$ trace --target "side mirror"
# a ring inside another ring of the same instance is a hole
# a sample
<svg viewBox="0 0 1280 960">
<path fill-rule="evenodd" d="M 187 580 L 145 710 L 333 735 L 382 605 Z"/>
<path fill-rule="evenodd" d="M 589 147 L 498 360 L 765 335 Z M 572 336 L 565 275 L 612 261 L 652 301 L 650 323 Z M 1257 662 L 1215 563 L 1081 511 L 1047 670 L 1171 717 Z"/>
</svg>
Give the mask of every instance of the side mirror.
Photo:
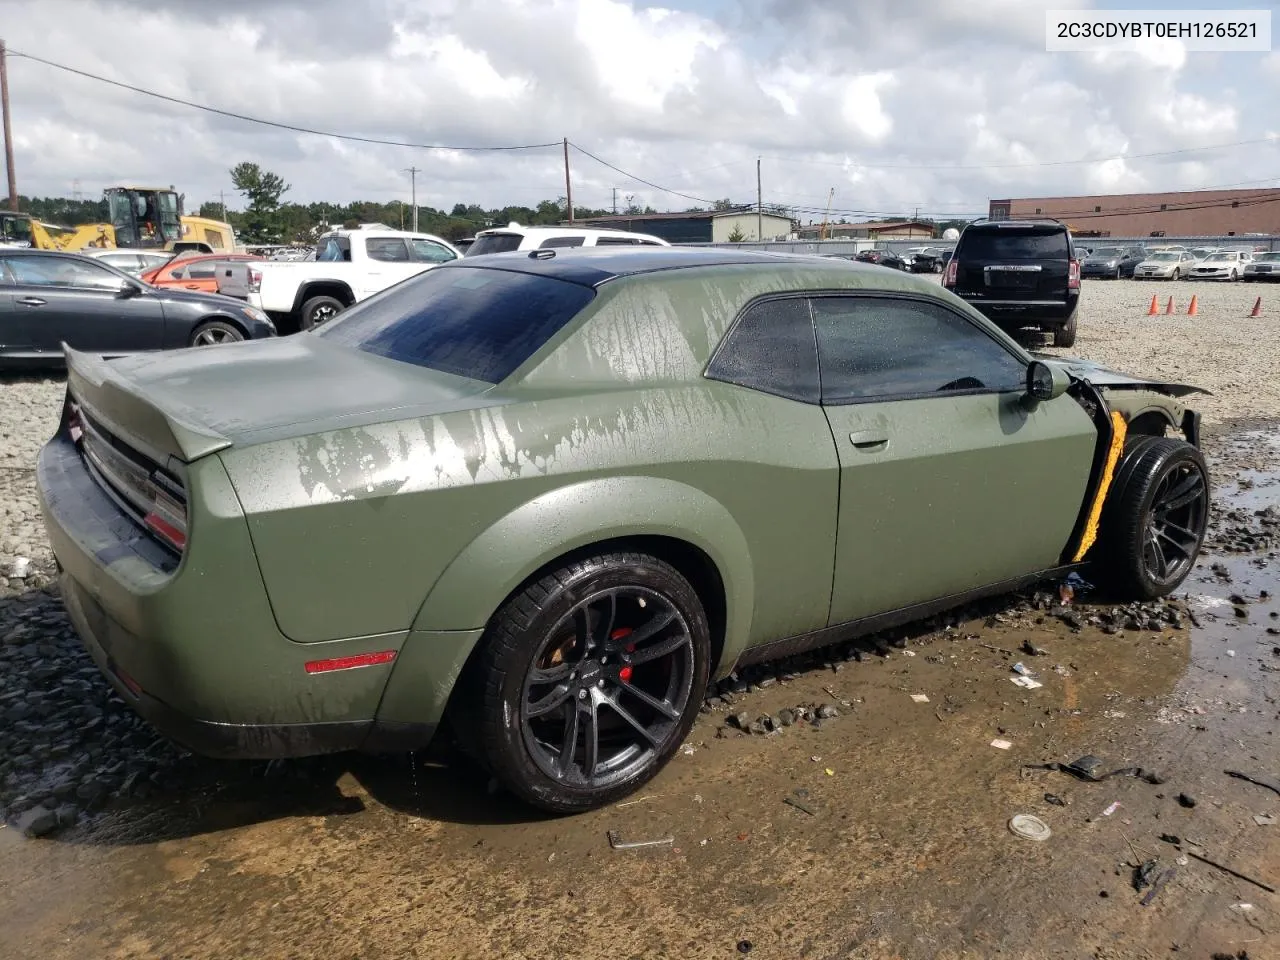
<svg viewBox="0 0 1280 960">
<path fill-rule="evenodd" d="M 118 297 L 124 299 L 129 299 L 141 295 L 142 289 L 140 285 L 132 281 L 126 280 L 122 280 L 118 292 Z"/>
<path fill-rule="evenodd" d="M 1064 369 L 1035 360 L 1027 367 L 1026 396 L 1030 401 L 1046 401 L 1054 399 L 1065 393 L 1070 385 L 1070 377 Z"/>
</svg>

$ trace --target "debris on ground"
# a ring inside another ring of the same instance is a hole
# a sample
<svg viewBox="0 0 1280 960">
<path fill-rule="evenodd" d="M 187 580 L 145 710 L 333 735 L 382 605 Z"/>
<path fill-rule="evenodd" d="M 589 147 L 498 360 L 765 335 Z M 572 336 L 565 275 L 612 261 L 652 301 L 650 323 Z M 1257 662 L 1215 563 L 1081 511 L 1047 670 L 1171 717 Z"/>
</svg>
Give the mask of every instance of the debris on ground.
<svg viewBox="0 0 1280 960">
<path fill-rule="evenodd" d="M 1169 868 L 1161 873 L 1153 882 L 1151 888 L 1145 896 L 1141 899 L 1140 904 L 1145 907 L 1150 905 L 1170 880 L 1177 874 L 1177 868 Z"/>
<path fill-rule="evenodd" d="M 1254 815 L 1253 820 L 1259 826 L 1264 826 L 1273 825 L 1277 822 L 1277 818 L 1275 816 L 1267 815 Z"/>
<path fill-rule="evenodd" d="M 1042 841 L 1048 839 L 1051 835 L 1051 829 L 1044 821 L 1037 817 L 1026 814 L 1019 814 L 1011 818 L 1008 824 L 1010 830 L 1016 835 L 1034 841 Z"/>
<path fill-rule="evenodd" d="M 930 702 L 928 696 L 924 694 L 914 694 L 910 696 L 912 700 L 917 703 L 926 703 Z"/>
<path fill-rule="evenodd" d="M 1165 777 L 1154 771 L 1148 771 L 1141 767 L 1129 767 L 1119 768 L 1100 775 L 1097 771 L 1103 767 L 1102 759 L 1093 755 L 1085 755 L 1070 763 L 1051 762 L 1046 764 L 1024 765 L 1023 770 L 1042 769 L 1064 772 L 1086 782 L 1097 783 L 1118 776 L 1132 776 L 1154 785 L 1160 785 L 1167 782 Z"/>
<path fill-rule="evenodd" d="M 1184 793 L 1180 793 L 1176 799 L 1180 806 L 1189 809 L 1194 808 L 1197 804 L 1198 801 L 1191 795 Z"/>
<path fill-rule="evenodd" d="M 666 845 L 674 844 L 674 837 L 669 836 L 664 838 L 652 840 L 623 842 L 616 831 L 610 830 L 607 834 L 607 838 L 611 847 L 615 850 L 635 849 Z"/>
<path fill-rule="evenodd" d="M 1012 666 L 1012 671 L 1024 677 L 1032 675 L 1032 671 L 1019 661 Z"/>
<path fill-rule="evenodd" d="M 989 745 L 995 748 L 1002 750 L 1010 750 L 1013 744 L 1010 741 L 1001 739 L 994 739 Z"/>
<path fill-rule="evenodd" d="M 1055 806 L 1063 807 L 1067 806 L 1067 801 L 1057 795 L 1050 793 L 1044 793 L 1044 801 Z"/>
<path fill-rule="evenodd" d="M 1277 893 L 1275 888 L 1263 882 L 1193 851 L 1187 851 L 1189 856 L 1232 876 L 1257 886 L 1271 893 Z"/>
<path fill-rule="evenodd" d="M 816 811 L 803 802 L 797 795 L 791 795 L 784 798 L 783 802 L 795 808 L 812 817 L 817 817 Z"/>
<path fill-rule="evenodd" d="M 1152 885 L 1159 868 L 1159 859 L 1149 859 L 1135 867 L 1132 882 L 1135 890 L 1139 892 Z"/>
<path fill-rule="evenodd" d="M 1247 781 L 1271 790 L 1280 795 L 1280 779 L 1275 778 L 1260 774 L 1254 774 L 1230 770 L 1224 772 L 1229 776 Z"/>
</svg>

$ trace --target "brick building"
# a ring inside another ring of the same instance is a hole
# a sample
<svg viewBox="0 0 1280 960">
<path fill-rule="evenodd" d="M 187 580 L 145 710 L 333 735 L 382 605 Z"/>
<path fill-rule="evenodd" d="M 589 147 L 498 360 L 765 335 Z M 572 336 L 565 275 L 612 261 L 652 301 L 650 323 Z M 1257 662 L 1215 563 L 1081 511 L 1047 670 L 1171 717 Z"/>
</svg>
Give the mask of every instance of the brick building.
<svg viewBox="0 0 1280 960">
<path fill-rule="evenodd" d="M 1053 217 L 1067 222 L 1076 233 L 1120 237 L 1274 234 L 1280 235 L 1280 188 L 1265 189 L 1193 191 L 1168 193 L 1005 199 L 990 201 L 989 216 L 994 220 L 1038 215 Z"/>
<path fill-rule="evenodd" d="M 874 239 L 878 240 L 901 239 L 931 239 L 934 235 L 934 224 L 917 221 L 869 221 L 856 223 L 826 223 L 824 236 L 828 239 Z M 822 224 L 811 224 L 798 228 L 797 234 L 799 239 L 806 240 L 819 239 L 823 231 Z"/>
</svg>

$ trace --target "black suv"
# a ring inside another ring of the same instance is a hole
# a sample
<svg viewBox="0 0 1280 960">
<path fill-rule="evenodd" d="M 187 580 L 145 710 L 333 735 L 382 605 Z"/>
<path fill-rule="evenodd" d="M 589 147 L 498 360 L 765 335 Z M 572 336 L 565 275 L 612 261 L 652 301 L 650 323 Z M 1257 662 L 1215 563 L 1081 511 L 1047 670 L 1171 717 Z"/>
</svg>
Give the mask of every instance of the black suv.
<svg viewBox="0 0 1280 960">
<path fill-rule="evenodd" d="M 957 294 L 1011 335 L 1028 328 L 1051 333 L 1055 347 L 1073 347 L 1077 332 L 1077 313 L 1080 291 L 1081 264 L 1068 227 L 1053 218 L 1011 220 L 976 220 L 964 228 L 943 278 L 943 285 Z"/>
</svg>

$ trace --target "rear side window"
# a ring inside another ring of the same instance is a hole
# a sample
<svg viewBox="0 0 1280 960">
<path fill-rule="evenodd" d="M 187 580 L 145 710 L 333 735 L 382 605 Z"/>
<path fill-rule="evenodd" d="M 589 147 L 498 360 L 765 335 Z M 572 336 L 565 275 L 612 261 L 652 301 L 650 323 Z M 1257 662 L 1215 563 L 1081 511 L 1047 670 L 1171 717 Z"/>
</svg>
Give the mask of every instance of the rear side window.
<svg viewBox="0 0 1280 960">
<path fill-rule="evenodd" d="M 707 377 L 791 399 L 814 403 L 819 402 L 821 394 L 816 340 L 808 302 L 799 298 L 760 302 L 750 307 L 733 327 L 708 367 Z"/>
<path fill-rule="evenodd" d="M 579 236 L 550 237 L 540 245 L 540 249 L 558 248 L 583 247 L 586 238 Z"/>
<path fill-rule="evenodd" d="M 1060 229 L 1027 229 L 1021 230 L 1000 228 L 987 230 L 971 231 L 965 237 L 960 256 L 967 259 L 1020 260 L 1069 259 L 1070 253 L 1069 241 L 1066 232 Z"/>
<path fill-rule="evenodd" d="M 606 236 L 601 236 L 596 239 L 596 246 L 615 245 L 637 245 L 642 242 L 637 239 Z"/>
<path fill-rule="evenodd" d="M 365 243 L 367 256 L 371 260 L 383 262 L 409 262 L 409 257 L 408 249 L 403 239 L 383 238 L 368 238 Z"/>
<path fill-rule="evenodd" d="M 523 239 L 521 234 L 511 233 L 479 235 L 466 251 L 466 256 L 471 256 L 504 252 L 509 252 L 518 250 Z"/>
<path fill-rule="evenodd" d="M 326 262 L 342 262 L 351 260 L 349 240 L 342 237 L 330 237 L 322 239 L 317 245 L 315 261 Z"/>
<path fill-rule="evenodd" d="M 458 266 L 433 269 L 358 304 L 312 334 L 369 353 L 463 377 L 498 384 L 541 347 L 594 298 L 594 289 L 557 279 L 521 273 Z"/>
</svg>

